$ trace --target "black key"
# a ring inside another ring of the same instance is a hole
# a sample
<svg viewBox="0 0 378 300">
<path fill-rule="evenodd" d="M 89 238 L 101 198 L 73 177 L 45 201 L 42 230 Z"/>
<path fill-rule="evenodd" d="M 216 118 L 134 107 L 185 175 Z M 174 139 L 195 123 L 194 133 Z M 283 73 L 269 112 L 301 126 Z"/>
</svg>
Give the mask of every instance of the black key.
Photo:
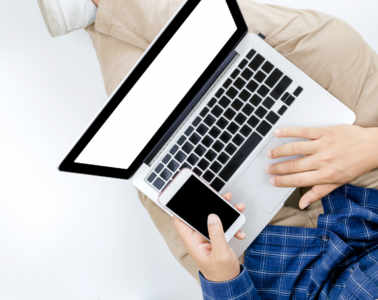
<svg viewBox="0 0 378 300">
<path fill-rule="evenodd" d="M 226 108 L 231 102 L 228 98 L 224 96 L 224 98 L 223 96 L 219 102 L 220 105 L 224 108 Z"/>
<path fill-rule="evenodd" d="M 286 112 L 287 108 L 288 107 L 284 105 L 279 109 L 278 113 L 281 115 L 282 115 Z"/>
<path fill-rule="evenodd" d="M 240 90 L 245 86 L 246 82 L 246 81 L 241 78 L 239 78 L 234 82 L 234 86 L 238 89 Z"/>
<path fill-rule="evenodd" d="M 239 124 L 240 125 L 241 125 L 246 121 L 247 117 L 244 116 L 244 114 L 240 113 L 235 117 L 235 122 Z"/>
<path fill-rule="evenodd" d="M 214 116 L 218 118 L 223 112 L 224 110 L 218 105 L 216 105 L 211 111 L 211 112 Z"/>
<path fill-rule="evenodd" d="M 209 165 L 209 161 L 208 163 L 205 159 L 202 159 L 198 164 L 197 166 L 204 171 L 205 170 L 206 170 Z"/>
<path fill-rule="evenodd" d="M 217 101 L 217 99 L 216 98 L 212 98 L 209 102 L 207 106 L 210 108 L 212 108 L 215 104 Z"/>
<path fill-rule="evenodd" d="M 171 157 L 171 156 L 172 155 L 168 154 L 162 159 L 164 160 L 162 160 L 164 164 L 166 164 L 170 161 Z"/>
<path fill-rule="evenodd" d="M 230 108 L 228 109 L 227 109 L 224 115 L 227 119 L 232 120 L 233 117 L 235 116 L 236 112 Z"/>
<path fill-rule="evenodd" d="M 188 136 L 194 131 L 194 128 L 191 126 L 190 125 L 186 131 L 185 130 L 185 135 Z"/>
<path fill-rule="evenodd" d="M 215 150 L 217 152 L 219 152 L 223 150 L 224 146 L 224 144 L 222 142 L 218 141 L 216 141 L 212 147 L 214 151 Z"/>
<path fill-rule="evenodd" d="M 233 143 L 237 145 L 238 146 L 239 146 L 244 142 L 244 138 L 239 134 L 236 134 L 232 141 L 233 141 Z"/>
<path fill-rule="evenodd" d="M 203 175 L 202 177 L 208 182 L 211 182 L 215 176 L 211 171 L 206 171 Z"/>
<path fill-rule="evenodd" d="M 266 76 L 263 72 L 259 71 L 254 77 L 254 79 L 260 83 L 264 81 L 266 77 Z"/>
<path fill-rule="evenodd" d="M 265 97 L 269 92 L 269 88 L 264 85 L 262 85 L 258 90 L 257 92 L 263 97 Z"/>
<path fill-rule="evenodd" d="M 213 142 L 214 141 L 211 137 L 207 135 L 202 141 L 202 144 L 206 146 L 206 147 L 210 147 L 210 146 Z"/>
<path fill-rule="evenodd" d="M 201 118 L 200 117 L 195 117 L 197 118 L 193 121 L 192 125 L 195 127 L 198 126 L 201 121 Z"/>
<path fill-rule="evenodd" d="M 266 118 L 270 123 L 274 125 L 279 119 L 279 117 L 276 113 L 272 111 L 271 113 L 270 111 Z"/>
<path fill-rule="evenodd" d="M 261 103 L 263 99 L 259 96 L 257 95 L 255 95 L 251 98 L 250 103 L 252 104 L 256 107 Z"/>
<path fill-rule="evenodd" d="M 242 103 L 239 99 L 237 99 L 233 101 L 231 106 L 237 111 L 240 110 L 240 109 L 243 105 L 243 101 Z"/>
<path fill-rule="evenodd" d="M 205 155 L 206 159 L 211 162 L 215 159 L 217 155 L 214 151 L 210 149 Z"/>
<path fill-rule="evenodd" d="M 208 131 L 209 129 L 206 125 L 202 124 L 197 128 L 197 132 L 201 135 L 204 136 Z"/>
<path fill-rule="evenodd" d="M 206 151 L 206 147 L 205 149 L 202 145 L 198 145 L 195 149 L 194 151 L 198 156 L 202 156 Z"/>
<path fill-rule="evenodd" d="M 289 96 L 284 102 L 289 106 L 294 102 L 295 98 L 294 96 L 290 95 Z"/>
<path fill-rule="evenodd" d="M 249 60 L 243 59 L 239 65 L 239 68 L 242 69 L 247 65 L 248 61 Z"/>
<path fill-rule="evenodd" d="M 232 122 L 232 124 L 231 122 L 227 128 L 227 130 L 233 134 L 234 134 L 238 131 L 239 127 L 236 123 Z"/>
<path fill-rule="evenodd" d="M 269 97 L 265 99 L 263 103 L 264 106 L 268 109 L 269 109 L 273 106 L 275 102 L 272 98 Z"/>
<path fill-rule="evenodd" d="M 177 144 L 181 146 L 185 141 L 186 140 L 185 136 L 181 136 L 178 141 Z"/>
<path fill-rule="evenodd" d="M 245 80 L 249 81 L 249 79 L 253 76 L 253 72 L 250 69 L 246 68 L 241 75 Z"/>
<path fill-rule="evenodd" d="M 281 96 L 287 89 L 291 84 L 293 81 L 293 80 L 286 76 L 284 76 L 274 89 L 272 91 L 270 94 L 274 99 L 278 100 Z"/>
<path fill-rule="evenodd" d="M 249 65 L 250 68 L 256 71 L 262 64 L 265 60 L 265 58 L 259 54 L 257 54 L 254 58 Z"/>
<path fill-rule="evenodd" d="M 240 73 L 240 70 L 236 69 L 232 72 L 231 77 L 231 78 L 235 79 Z"/>
<path fill-rule="evenodd" d="M 220 138 L 223 142 L 227 144 L 230 140 L 232 136 L 230 134 L 225 131 L 226 132 L 223 132 L 221 136 L 220 137 Z"/>
<path fill-rule="evenodd" d="M 245 89 L 240 93 L 239 97 L 243 100 L 246 101 L 251 97 L 251 93 L 249 92 Z"/>
<path fill-rule="evenodd" d="M 191 142 L 195 145 L 197 145 L 201 139 L 201 135 L 200 137 L 197 133 L 193 133 L 189 139 L 190 141 Z"/>
<path fill-rule="evenodd" d="M 266 79 L 265 84 L 272 88 L 278 81 L 282 76 L 283 74 L 280 70 L 276 68 L 270 76 Z"/>
<path fill-rule="evenodd" d="M 232 156 L 236 151 L 237 149 L 233 144 L 229 144 L 229 146 L 228 144 L 225 150 L 228 154 Z"/>
<path fill-rule="evenodd" d="M 152 183 L 156 177 L 157 176 L 156 173 L 151 173 L 147 180 L 149 183 Z"/>
<path fill-rule="evenodd" d="M 182 163 L 186 158 L 187 156 L 184 152 L 180 151 L 175 155 L 175 159 L 179 162 Z"/>
<path fill-rule="evenodd" d="M 200 113 L 200 115 L 201 117 L 205 117 L 209 111 L 210 110 L 206 107 L 204 108 L 203 109 Z"/>
<path fill-rule="evenodd" d="M 165 183 L 162 179 L 158 178 L 157 177 L 153 184 L 158 190 L 162 189 L 162 187 L 163 187 Z"/>
<path fill-rule="evenodd" d="M 221 153 L 217 159 L 219 159 L 217 160 L 223 164 L 226 164 L 230 157 L 224 152 L 222 153 Z"/>
<path fill-rule="evenodd" d="M 176 145 L 175 145 L 171 148 L 170 153 L 170 154 L 174 155 L 177 151 L 178 150 L 178 146 Z"/>
<path fill-rule="evenodd" d="M 233 87 L 231 87 L 227 90 L 226 94 L 229 98 L 233 99 L 238 93 L 238 91 Z"/>
<path fill-rule="evenodd" d="M 199 159 L 199 157 L 193 153 L 188 157 L 188 160 L 187 160 L 190 164 L 194 166 L 197 162 Z"/>
<path fill-rule="evenodd" d="M 298 97 L 303 91 L 303 88 L 302 87 L 298 87 L 294 92 L 294 96 Z"/>
<path fill-rule="evenodd" d="M 260 124 L 257 128 L 257 130 L 260 134 L 264 136 L 269 132 L 272 127 L 269 123 L 264 120 Z"/>
<path fill-rule="evenodd" d="M 194 146 L 188 142 L 186 142 L 183 146 L 182 148 L 184 152 L 188 154 L 193 150 Z"/>
<path fill-rule="evenodd" d="M 228 122 L 225 118 L 221 117 L 217 122 L 216 124 L 219 128 L 224 129 L 228 124 Z"/>
<path fill-rule="evenodd" d="M 210 168 L 214 173 L 218 173 L 220 170 L 222 166 L 216 161 L 210 166 Z"/>
<path fill-rule="evenodd" d="M 247 158 L 250 154 L 257 146 L 261 141 L 262 139 L 255 131 L 246 141 L 236 154 L 234 155 L 232 160 L 228 163 L 220 173 L 220 176 L 223 180 L 228 181 L 240 166 Z"/>
<path fill-rule="evenodd" d="M 194 168 L 193 172 L 197 175 L 200 176 L 202 175 L 202 171 L 198 168 Z"/>
<path fill-rule="evenodd" d="M 246 104 L 243 108 L 243 110 L 242 110 L 247 116 L 251 115 L 254 110 L 254 109 L 250 104 Z"/>
<path fill-rule="evenodd" d="M 268 61 L 266 61 L 262 67 L 262 70 L 266 72 L 268 74 L 272 71 L 274 67 L 273 64 L 272 64 Z"/>
<path fill-rule="evenodd" d="M 216 92 L 215 96 L 218 98 L 220 98 L 223 94 L 225 91 L 225 89 L 221 88 Z"/>
<path fill-rule="evenodd" d="M 161 163 L 156 167 L 155 171 L 156 173 L 160 173 L 160 172 L 164 167 L 165 166 Z"/>
<path fill-rule="evenodd" d="M 222 130 L 217 129 L 219 128 L 214 127 L 210 130 L 209 135 L 211 136 L 215 139 L 220 135 L 221 131 Z"/>
<path fill-rule="evenodd" d="M 245 125 L 241 128 L 240 133 L 246 137 L 250 136 L 249 135 L 252 131 L 252 129 L 247 125 Z"/>
<path fill-rule="evenodd" d="M 252 80 L 248 83 L 247 88 L 251 93 L 254 93 L 258 87 L 258 83 L 256 83 L 256 82 Z"/>
<path fill-rule="evenodd" d="M 224 84 L 223 86 L 226 90 L 232 83 L 232 80 L 231 79 L 227 79 Z"/>
<path fill-rule="evenodd" d="M 212 188 L 218 192 L 222 189 L 225 184 L 225 183 L 218 178 L 215 178 L 211 184 L 210 184 Z"/>
<path fill-rule="evenodd" d="M 262 118 L 267 114 L 267 110 L 260 106 L 256 112 L 256 115 L 261 118 Z"/>
<path fill-rule="evenodd" d="M 168 169 L 169 169 L 173 172 L 174 172 L 178 169 L 179 165 L 179 163 L 174 160 L 171 160 L 169 164 L 168 165 Z"/>
<path fill-rule="evenodd" d="M 249 59 L 250 59 L 255 55 L 256 51 L 253 49 L 251 50 L 250 50 L 246 57 Z"/>
<path fill-rule="evenodd" d="M 170 180 L 169 179 L 172 175 L 172 174 L 168 169 L 164 169 L 160 175 L 160 177 L 164 179 L 166 181 Z"/>
<path fill-rule="evenodd" d="M 290 95 L 287 91 L 281 98 L 281 99 L 284 103 L 285 101 Z"/>
<path fill-rule="evenodd" d="M 260 119 L 256 118 L 256 116 L 252 116 L 247 122 L 252 128 L 255 128 L 259 122 L 259 120 Z"/>
<path fill-rule="evenodd" d="M 205 118 L 204 122 L 206 125 L 211 126 L 213 125 L 216 120 L 213 116 L 209 115 Z"/>
</svg>

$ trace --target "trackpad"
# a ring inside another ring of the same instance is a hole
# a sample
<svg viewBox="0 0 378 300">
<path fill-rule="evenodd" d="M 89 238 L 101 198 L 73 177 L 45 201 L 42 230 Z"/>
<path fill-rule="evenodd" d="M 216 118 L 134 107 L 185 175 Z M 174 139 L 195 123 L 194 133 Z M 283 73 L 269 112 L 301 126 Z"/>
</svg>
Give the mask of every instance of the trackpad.
<svg viewBox="0 0 378 300">
<path fill-rule="evenodd" d="M 233 189 L 235 199 L 252 199 L 256 201 L 263 210 L 269 213 L 273 213 L 277 208 L 283 204 L 295 189 L 296 188 L 279 188 L 272 185 L 269 180 L 270 176 L 266 171 L 267 167 L 273 163 L 280 161 L 278 160 L 273 160 L 268 157 L 268 151 L 284 143 L 292 142 L 294 139 L 279 139 L 274 136 L 271 140 L 263 149 L 251 163 L 249 167 L 236 179 L 237 183 Z M 282 160 L 293 159 L 291 158 L 280 159 Z"/>
</svg>

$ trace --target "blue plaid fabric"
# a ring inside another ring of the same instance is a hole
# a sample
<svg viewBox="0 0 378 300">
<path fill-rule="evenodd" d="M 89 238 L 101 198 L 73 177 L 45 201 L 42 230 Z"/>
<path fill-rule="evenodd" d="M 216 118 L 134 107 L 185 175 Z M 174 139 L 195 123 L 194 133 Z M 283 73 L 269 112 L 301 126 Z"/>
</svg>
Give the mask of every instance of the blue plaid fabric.
<svg viewBox="0 0 378 300">
<path fill-rule="evenodd" d="M 268 226 L 250 246 L 245 253 L 245 262 L 238 277 L 228 282 L 219 283 L 207 281 L 200 272 L 201 284 L 205 300 L 218 300 L 279 299 L 378 299 L 378 190 L 360 188 L 349 185 L 345 185 L 323 199 L 324 214 L 319 216 L 317 229 L 310 229 L 294 227 Z"/>
</svg>

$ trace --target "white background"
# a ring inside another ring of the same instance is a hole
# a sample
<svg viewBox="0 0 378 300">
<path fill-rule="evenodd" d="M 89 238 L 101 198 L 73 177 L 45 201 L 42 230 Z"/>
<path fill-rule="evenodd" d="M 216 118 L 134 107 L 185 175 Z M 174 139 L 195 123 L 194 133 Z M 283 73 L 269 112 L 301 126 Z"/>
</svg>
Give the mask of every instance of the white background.
<svg viewBox="0 0 378 300">
<path fill-rule="evenodd" d="M 57 39 L 51 39 L 45 29 L 36 1 L 5 1 L 0 12 L 0 85 L 1 89 L 0 136 L 0 299 L 77 300 L 115 300 L 122 299 L 133 300 L 200 299 L 200 292 L 196 283 L 183 271 L 172 257 L 160 236 L 137 199 L 135 191 L 129 183 L 119 180 L 59 173 L 56 166 L 102 107 L 106 98 L 97 61 L 88 36 L 82 31 Z M 377 1 L 327 0 L 307 1 L 299 0 L 268 1 L 295 7 L 305 7 L 323 10 L 346 19 L 362 34 L 374 49 L 378 50 L 378 36 Z"/>
</svg>

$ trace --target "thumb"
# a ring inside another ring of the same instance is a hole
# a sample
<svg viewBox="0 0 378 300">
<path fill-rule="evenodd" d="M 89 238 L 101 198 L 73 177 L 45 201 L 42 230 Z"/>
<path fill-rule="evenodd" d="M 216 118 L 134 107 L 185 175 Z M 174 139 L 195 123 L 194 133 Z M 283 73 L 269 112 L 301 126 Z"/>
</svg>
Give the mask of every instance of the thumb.
<svg viewBox="0 0 378 300">
<path fill-rule="evenodd" d="M 223 227 L 220 218 L 215 214 L 210 214 L 208 217 L 208 230 L 213 252 L 218 253 L 224 253 L 228 248 L 229 247 L 225 238 Z"/>
<path fill-rule="evenodd" d="M 299 205 L 300 209 L 304 209 L 307 207 L 311 204 L 321 199 L 329 194 L 334 190 L 338 188 L 341 185 L 333 184 L 324 184 L 322 185 L 317 185 L 312 187 L 309 191 L 304 194 L 300 200 Z"/>
</svg>

